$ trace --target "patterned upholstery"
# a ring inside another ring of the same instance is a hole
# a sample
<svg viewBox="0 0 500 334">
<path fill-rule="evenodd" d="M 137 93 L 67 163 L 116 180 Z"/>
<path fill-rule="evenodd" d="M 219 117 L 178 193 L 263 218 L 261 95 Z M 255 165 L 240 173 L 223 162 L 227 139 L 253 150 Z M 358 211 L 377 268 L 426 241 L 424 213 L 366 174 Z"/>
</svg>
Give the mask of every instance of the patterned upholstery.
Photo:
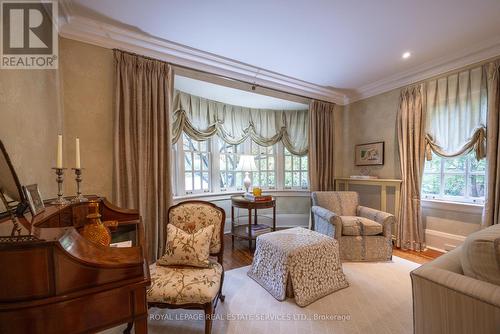
<svg viewBox="0 0 500 334">
<path fill-rule="evenodd" d="M 194 233 L 188 233 L 172 224 L 167 224 L 167 238 L 165 254 L 156 262 L 160 265 L 184 265 L 207 268 L 209 264 L 209 250 L 214 228 L 214 226 L 210 225 L 199 230 Z"/>
<path fill-rule="evenodd" d="M 356 216 L 356 210 L 358 206 L 359 198 L 358 193 L 354 192 L 344 191 L 346 192 L 328 191 L 322 192 L 313 192 L 312 195 L 314 205 L 322 207 L 330 211 L 335 213 L 340 216 Z"/>
<path fill-rule="evenodd" d="M 214 231 L 210 247 L 210 253 L 214 254 L 219 252 L 221 248 L 221 237 L 220 230 L 223 228 L 222 215 L 221 211 L 208 204 L 200 202 L 195 202 L 193 203 L 184 203 L 171 209 L 169 215 L 169 222 L 179 228 L 189 233 L 193 233 L 209 225 L 214 225 Z"/>
<path fill-rule="evenodd" d="M 339 249 L 337 241 L 322 234 L 299 227 L 265 234 L 258 237 L 256 243 L 256 249 L 252 266 L 247 275 L 252 278 L 268 291 L 277 300 L 282 301 L 289 297 L 295 297 L 296 304 L 303 307 L 335 291 L 345 288 L 349 285 L 343 272 L 339 257 Z"/>
<path fill-rule="evenodd" d="M 154 264 L 150 265 L 151 281 L 151 285 L 147 292 L 147 296 L 148 302 L 165 303 L 178 305 L 194 303 L 199 304 L 207 303 L 212 301 L 219 291 L 223 269 L 221 264 L 214 261 L 210 261 L 208 268 L 200 268 L 185 266 L 161 266 Z"/>
<path fill-rule="evenodd" d="M 363 217 L 351 216 L 341 216 L 342 224 L 342 235 L 358 236 L 362 235 L 369 236 L 381 234 L 383 233 L 383 227 L 381 224 L 369 219 Z"/>
<path fill-rule="evenodd" d="M 339 241 L 340 249 L 340 257 L 343 260 L 354 261 L 383 261 L 392 259 L 392 240 L 391 227 L 396 218 L 391 214 L 358 205 L 358 194 L 355 192 L 331 192 L 314 192 L 311 194 L 312 198 L 312 226 L 315 231 L 331 236 Z"/>
</svg>

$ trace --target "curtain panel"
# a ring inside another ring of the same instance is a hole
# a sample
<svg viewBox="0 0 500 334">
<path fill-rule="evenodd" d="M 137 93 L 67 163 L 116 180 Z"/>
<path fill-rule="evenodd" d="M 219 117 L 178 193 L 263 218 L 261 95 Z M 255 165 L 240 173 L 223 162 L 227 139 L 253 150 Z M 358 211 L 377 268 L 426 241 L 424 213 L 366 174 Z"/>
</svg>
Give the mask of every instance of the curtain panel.
<svg viewBox="0 0 500 334">
<path fill-rule="evenodd" d="M 412 87 L 404 88 L 401 93 L 400 102 L 397 118 L 397 130 L 401 171 L 403 183 L 401 187 L 400 210 L 397 225 L 396 242 L 397 246 L 402 248 L 420 251 L 425 248 L 425 239 L 421 208 L 421 185 L 425 159 L 425 141 L 424 130 L 425 124 L 424 89 L 422 85 Z"/>
<path fill-rule="evenodd" d="M 173 105 L 173 133 L 172 137 L 174 143 L 178 141 L 183 131 L 193 139 L 202 141 L 217 135 L 228 144 L 235 145 L 240 144 L 250 137 L 253 141 L 262 146 L 270 146 L 282 140 L 284 145 L 292 154 L 303 155 L 308 154 L 308 110 L 283 110 L 257 109 L 227 104 L 207 99 L 176 90 Z"/>
<path fill-rule="evenodd" d="M 310 184 L 310 191 L 330 191 L 334 190 L 335 171 L 334 166 L 335 158 L 334 154 L 335 136 L 335 129 L 334 114 L 335 104 L 313 100 L 310 104 L 309 115 L 309 153 L 308 164 Z"/>
<path fill-rule="evenodd" d="M 486 122 L 488 106 L 487 77 L 487 71 L 486 66 L 481 66 L 426 82 L 426 113 L 427 117 L 426 126 L 426 159 L 431 161 L 432 151 L 443 157 L 455 157 L 474 150 L 478 161 L 486 156 Z"/>
<path fill-rule="evenodd" d="M 500 60 L 495 61 L 486 65 L 488 72 L 488 124 L 487 139 L 487 180 L 484 211 L 482 223 L 484 227 L 500 223 L 500 81 Z"/>
<path fill-rule="evenodd" d="M 172 202 L 171 168 L 172 160 L 170 147 L 171 139 L 170 128 L 171 124 L 172 72 L 169 64 L 120 51 L 114 49 L 115 73 L 114 132 L 114 142 L 113 197 L 116 204 L 123 207 L 138 209 L 144 223 L 148 256 L 151 262 L 163 255 L 167 211 Z"/>
</svg>

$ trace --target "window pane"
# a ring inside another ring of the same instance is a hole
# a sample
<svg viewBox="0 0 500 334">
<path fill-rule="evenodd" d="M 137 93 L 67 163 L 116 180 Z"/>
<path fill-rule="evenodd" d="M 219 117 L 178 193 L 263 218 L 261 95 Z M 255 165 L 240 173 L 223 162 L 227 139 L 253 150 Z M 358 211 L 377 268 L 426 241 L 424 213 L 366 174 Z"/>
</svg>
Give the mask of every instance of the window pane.
<svg viewBox="0 0 500 334">
<path fill-rule="evenodd" d="M 219 157 L 219 166 L 221 171 L 227 170 L 226 169 L 226 155 L 222 154 Z"/>
<path fill-rule="evenodd" d="M 292 170 L 292 157 L 288 155 L 286 155 L 285 158 L 285 170 Z"/>
<path fill-rule="evenodd" d="M 270 156 L 272 157 L 268 157 L 268 169 L 270 170 L 274 170 L 275 168 L 274 157 Z"/>
<path fill-rule="evenodd" d="M 293 187 L 300 187 L 300 173 L 298 172 L 293 172 Z"/>
<path fill-rule="evenodd" d="M 205 152 L 209 151 L 208 150 L 208 141 L 200 141 L 199 144 L 200 149 L 198 150 Z"/>
<path fill-rule="evenodd" d="M 228 173 L 227 176 L 227 187 L 229 187 L 234 188 L 235 186 L 235 180 L 234 173 Z"/>
<path fill-rule="evenodd" d="M 478 162 L 474 156 L 473 155 L 470 159 L 470 170 L 473 172 L 484 172 L 486 169 L 486 159 L 482 159 L 479 161 Z"/>
<path fill-rule="evenodd" d="M 467 158 L 466 156 L 459 156 L 461 157 L 453 158 L 449 158 L 444 160 L 444 165 L 445 171 L 450 172 L 464 172 L 466 164 Z"/>
<path fill-rule="evenodd" d="M 267 170 L 267 161 L 263 156 L 261 159 L 260 157 L 259 169 L 262 170 Z"/>
<path fill-rule="evenodd" d="M 194 190 L 198 190 L 202 189 L 201 186 L 201 173 L 199 172 L 195 172 L 194 175 Z"/>
<path fill-rule="evenodd" d="M 235 185 L 237 189 L 241 189 L 243 186 L 243 177 L 244 179 L 242 172 L 237 172 L 236 174 L 236 178 Z"/>
<path fill-rule="evenodd" d="M 465 194 L 465 175 L 446 175 L 444 181 L 444 195 L 449 196 L 464 196 Z"/>
<path fill-rule="evenodd" d="M 301 175 L 301 187 L 303 188 L 307 188 L 308 186 L 308 180 L 307 173 L 304 173 L 304 171 Z"/>
<path fill-rule="evenodd" d="M 440 175 L 438 174 L 425 174 L 423 175 L 422 188 L 422 192 L 425 194 L 435 194 L 435 195 L 439 194 L 440 190 Z"/>
<path fill-rule="evenodd" d="M 484 193 L 485 187 L 485 176 L 483 175 L 470 175 L 469 180 L 469 185 L 470 183 L 469 190 L 469 196 L 474 197 L 484 197 L 485 195 L 485 191 Z"/>
<path fill-rule="evenodd" d="M 277 186 L 275 184 L 275 173 L 273 172 L 269 172 L 268 175 L 268 185 L 269 187 L 273 187 Z"/>
<path fill-rule="evenodd" d="M 426 160 L 424 170 L 426 173 L 429 172 L 439 173 L 441 170 L 441 162 L 442 158 L 438 156 L 433 153 L 431 162 Z"/>
<path fill-rule="evenodd" d="M 185 155 L 185 170 L 188 171 L 192 170 L 192 158 L 191 153 L 187 152 Z"/>
<path fill-rule="evenodd" d="M 220 187 L 223 188 L 227 188 L 227 176 L 226 172 L 221 172 L 220 175 Z"/>
<path fill-rule="evenodd" d="M 209 162 L 209 155 L 207 154 L 202 154 L 202 156 L 201 156 L 203 164 L 202 165 L 203 170 L 208 170 Z"/>
<path fill-rule="evenodd" d="M 185 190 L 188 191 L 192 191 L 192 173 L 188 172 L 186 173 L 185 174 Z"/>
<path fill-rule="evenodd" d="M 200 170 L 201 168 L 201 155 L 199 154 L 194 154 L 194 162 L 193 166 L 194 170 Z"/>
<path fill-rule="evenodd" d="M 301 170 L 308 170 L 308 160 L 307 156 L 303 156 L 301 159 Z"/>
<path fill-rule="evenodd" d="M 263 188 L 264 187 L 268 186 L 267 181 L 267 176 L 266 174 L 268 173 L 260 173 L 260 184 Z"/>
<path fill-rule="evenodd" d="M 183 134 L 183 150 L 187 151 L 192 150 L 194 149 L 192 145 L 191 139 L 185 134 Z"/>
<path fill-rule="evenodd" d="M 293 170 L 300 170 L 300 165 L 301 167 L 300 161 L 300 157 L 296 156 L 293 156 Z"/>
<path fill-rule="evenodd" d="M 285 186 L 288 187 L 292 187 L 292 173 L 290 172 L 285 172 Z"/>
<path fill-rule="evenodd" d="M 208 172 L 204 172 L 202 175 L 202 189 L 207 190 L 209 189 L 209 176 Z"/>
</svg>

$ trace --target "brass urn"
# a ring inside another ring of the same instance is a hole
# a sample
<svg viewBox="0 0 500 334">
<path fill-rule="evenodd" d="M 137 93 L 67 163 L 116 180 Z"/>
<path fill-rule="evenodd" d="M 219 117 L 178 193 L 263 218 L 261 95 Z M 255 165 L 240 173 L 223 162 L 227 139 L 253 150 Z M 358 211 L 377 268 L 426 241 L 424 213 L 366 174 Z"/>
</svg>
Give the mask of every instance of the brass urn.
<svg viewBox="0 0 500 334">
<path fill-rule="evenodd" d="M 101 245 L 105 246 L 109 246 L 111 242 L 111 234 L 109 229 L 103 224 L 101 220 L 101 216 L 99 213 L 99 202 L 94 200 L 95 201 L 89 201 L 88 208 L 87 222 L 84 226 L 82 234 L 86 239 Z"/>
</svg>

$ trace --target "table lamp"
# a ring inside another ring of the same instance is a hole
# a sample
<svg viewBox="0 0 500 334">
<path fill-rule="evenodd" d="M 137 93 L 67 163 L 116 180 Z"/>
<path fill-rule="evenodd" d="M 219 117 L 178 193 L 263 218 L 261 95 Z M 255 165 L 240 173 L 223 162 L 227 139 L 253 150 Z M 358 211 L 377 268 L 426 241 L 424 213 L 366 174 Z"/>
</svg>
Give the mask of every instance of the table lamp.
<svg viewBox="0 0 500 334">
<path fill-rule="evenodd" d="M 245 172 L 245 177 L 243 181 L 247 194 L 251 185 L 251 180 L 249 176 L 249 172 L 259 171 L 258 170 L 255 163 L 254 157 L 251 155 L 241 155 L 240 158 L 237 168 L 237 171 L 240 171 Z"/>
</svg>

